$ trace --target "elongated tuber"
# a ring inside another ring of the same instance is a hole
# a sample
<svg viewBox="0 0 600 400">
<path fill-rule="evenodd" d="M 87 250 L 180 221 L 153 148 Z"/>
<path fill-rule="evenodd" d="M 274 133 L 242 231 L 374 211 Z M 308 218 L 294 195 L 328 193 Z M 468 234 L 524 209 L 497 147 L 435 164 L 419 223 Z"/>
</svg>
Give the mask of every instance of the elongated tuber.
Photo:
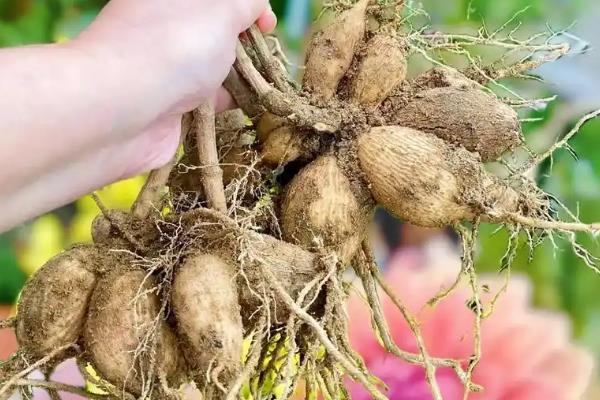
<svg viewBox="0 0 600 400">
<path fill-rule="evenodd" d="M 195 379 L 200 386 L 205 386 L 207 377 L 217 378 L 225 387 L 240 372 L 243 334 L 243 329 L 235 277 L 235 269 L 218 257 L 206 253 L 190 257 L 180 268 L 173 285 L 172 302 L 177 321 L 179 334 L 187 348 L 185 355 L 192 370 Z"/>
<path fill-rule="evenodd" d="M 100 279 L 93 294 L 84 331 L 84 344 L 92 365 L 104 378 L 117 387 L 139 395 L 149 382 L 151 375 L 163 376 L 172 384 L 176 386 L 183 376 L 185 369 L 175 335 L 167 324 L 162 315 L 156 279 L 139 269 L 116 266 L 113 270 Z"/>
<path fill-rule="evenodd" d="M 377 127 L 359 138 L 359 156 L 360 164 L 368 179 L 372 193 L 377 201 L 395 215 L 405 221 L 415 225 L 427 227 L 441 227 L 485 215 L 487 209 L 495 209 L 515 213 L 519 208 L 520 197 L 514 190 L 485 171 L 481 163 L 476 156 L 459 147 L 453 146 L 432 135 L 409 128 L 401 127 Z"/>
<path fill-rule="evenodd" d="M 56 349 L 77 343 L 81 335 L 89 302 L 97 281 L 97 275 L 95 269 L 95 249 L 90 246 L 79 246 L 60 254 L 49 261 L 39 270 L 34 275 L 24 288 L 19 301 L 16 334 L 19 345 L 35 360 L 43 357 Z"/>
<path fill-rule="evenodd" d="M 361 63 L 351 85 L 350 95 L 353 100 L 362 105 L 370 109 L 378 107 L 399 84 L 405 80 L 407 72 L 407 63 L 405 51 L 397 38 L 384 34 L 380 34 L 373 37 L 367 44 L 366 54 Z"/>
<path fill-rule="evenodd" d="M 432 133 L 448 142 L 460 145 L 470 151 L 478 153 L 484 161 L 491 161 L 522 143 L 518 115 L 513 109 L 501 102 L 495 97 L 480 90 L 447 87 L 430 89 L 419 93 L 414 100 L 392 117 L 393 124 L 412 128 L 425 132 Z"/>
<path fill-rule="evenodd" d="M 352 258 L 362 239 L 367 218 L 363 209 L 354 195 L 348 179 L 338 165 L 335 156 L 322 156 L 303 169 L 288 186 L 282 206 L 281 219 L 284 239 L 310 250 L 315 250 L 323 247 L 337 250 L 341 259 L 346 262 Z"/>
<path fill-rule="evenodd" d="M 335 94 L 339 83 L 351 65 L 357 46 L 364 36 L 365 28 L 365 12 L 370 0 L 360 0 L 353 8 L 338 15 L 332 23 L 314 36 L 308 51 L 306 63 L 306 68 L 303 80 L 304 88 L 321 101 L 330 100 Z"/>
</svg>

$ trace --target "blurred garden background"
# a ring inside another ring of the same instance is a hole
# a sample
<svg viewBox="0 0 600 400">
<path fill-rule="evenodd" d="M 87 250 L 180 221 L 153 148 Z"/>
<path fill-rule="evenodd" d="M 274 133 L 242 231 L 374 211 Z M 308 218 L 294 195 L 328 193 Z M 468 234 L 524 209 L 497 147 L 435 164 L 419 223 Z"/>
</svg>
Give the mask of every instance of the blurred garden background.
<svg viewBox="0 0 600 400">
<path fill-rule="evenodd" d="M 511 87 L 542 98 L 557 94 L 558 98 L 546 107 L 539 107 L 527 116 L 532 120 L 524 123 L 525 133 L 535 142 L 544 137 L 555 138 L 565 134 L 582 115 L 591 110 L 600 108 L 600 55 L 597 50 L 600 44 L 600 3 L 596 0 L 424 0 L 421 5 L 408 0 L 409 7 L 421 7 L 429 13 L 432 29 L 443 31 L 477 30 L 481 24 L 493 30 L 517 14 L 525 31 L 533 32 L 548 29 L 569 29 L 570 34 L 560 36 L 586 53 L 578 56 L 568 56 L 535 72 L 545 79 L 545 83 L 507 82 Z M 527 249 L 519 251 L 514 268 L 530 276 L 534 286 L 534 302 L 538 307 L 566 312 L 572 321 L 576 340 L 594 352 L 596 359 L 600 361 L 600 277 L 577 258 L 565 243 L 545 241 L 530 261 Z M 27 277 L 52 256 L 73 243 L 91 240 L 89 227 L 98 210 L 91 198 L 87 197 L 0 236 L 0 315 L 5 316 L 13 312 L 15 301 Z M 106 0 L 0 0 L 0 47 L 67 41 L 91 22 Z M 536 179 L 543 188 L 558 198 L 586 222 L 600 221 L 600 120 L 587 123 L 572 143 L 573 153 L 562 150 L 555 154 L 552 167 L 549 162 L 541 168 Z M 278 33 L 293 63 L 299 64 L 310 24 L 318 15 L 322 5 L 312 0 L 271 0 L 279 19 Z M 501 267 L 500 261 L 507 248 L 508 236 L 504 231 L 496 232 L 494 227 L 487 227 L 483 233 L 477 252 L 479 270 L 497 273 Z M 143 182 L 143 177 L 137 177 L 113 185 L 97 192 L 107 207 L 125 209 L 130 206 Z M 410 238 L 411 231 L 400 227 L 384 217 L 389 245 L 415 244 Z M 14 349 L 14 340 L 6 331 L 0 337 L 0 360 Z M 579 239 L 594 255 L 600 256 L 598 241 L 583 234 Z"/>
</svg>

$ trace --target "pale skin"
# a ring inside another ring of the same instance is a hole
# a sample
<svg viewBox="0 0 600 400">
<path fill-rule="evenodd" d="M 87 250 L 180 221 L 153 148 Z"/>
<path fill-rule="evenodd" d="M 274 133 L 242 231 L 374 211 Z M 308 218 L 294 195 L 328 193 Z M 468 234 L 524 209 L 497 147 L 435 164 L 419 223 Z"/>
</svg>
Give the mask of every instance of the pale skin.
<svg viewBox="0 0 600 400">
<path fill-rule="evenodd" d="M 42 45 L 0 50 L 0 182 L 0 233 L 31 218 L 70 202 L 81 196 L 112 182 L 162 166 L 174 156 L 179 140 L 181 115 L 204 101 L 215 101 L 218 110 L 230 106 L 231 99 L 221 86 L 233 63 L 238 35 L 256 21 L 263 31 L 271 31 L 277 22 L 266 0 L 144 0 L 142 8 L 139 0 L 112 0 L 88 29 L 71 42 L 59 45 Z"/>
</svg>

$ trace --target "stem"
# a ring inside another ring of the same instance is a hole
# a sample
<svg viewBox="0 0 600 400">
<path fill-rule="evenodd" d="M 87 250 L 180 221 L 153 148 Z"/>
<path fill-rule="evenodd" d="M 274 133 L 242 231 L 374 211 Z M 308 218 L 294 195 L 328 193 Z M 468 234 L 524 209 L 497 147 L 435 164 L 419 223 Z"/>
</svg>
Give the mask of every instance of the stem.
<svg viewBox="0 0 600 400">
<path fill-rule="evenodd" d="M 154 210 L 157 210 L 157 206 L 160 202 L 163 195 L 163 191 L 167 183 L 176 161 L 176 157 L 165 166 L 151 171 L 145 183 L 132 208 L 132 213 L 134 217 L 142 220 L 147 219 Z"/>
<path fill-rule="evenodd" d="M 167 184 L 171 173 L 178 160 L 178 156 L 176 153 L 174 157 L 169 163 L 162 167 L 151 171 L 132 208 L 132 213 L 134 217 L 142 220 L 147 219 L 153 210 L 157 209 L 157 206 L 160 202 L 163 195 L 163 191 Z M 182 123 L 181 142 L 184 142 L 191 128 L 192 124 L 191 113 L 183 114 Z"/>
<path fill-rule="evenodd" d="M 263 112 L 259 104 L 257 94 L 252 91 L 248 85 L 233 67 L 230 71 L 228 76 L 224 83 L 224 87 L 231 95 L 239 107 L 243 109 L 246 114 L 251 118 L 255 118 Z"/>
<path fill-rule="evenodd" d="M 202 167 L 201 171 L 203 187 L 210 207 L 220 212 L 225 213 L 227 212 L 226 198 L 223 183 L 223 172 L 219 165 L 218 153 L 216 143 L 215 116 L 215 112 L 214 107 L 211 102 L 206 102 L 194 111 L 194 117 L 196 125 L 197 145 L 200 164 Z"/>
<path fill-rule="evenodd" d="M 315 107 L 305 103 L 297 96 L 290 94 L 285 94 L 271 86 L 253 65 L 251 60 L 239 42 L 236 51 L 236 60 L 234 66 L 237 71 L 248 83 L 254 92 L 258 95 L 260 103 L 269 111 L 274 114 L 286 118 L 296 125 L 303 127 L 311 128 L 320 133 L 335 133 L 341 128 L 342 122 L 342 115 L 338 110 Z"/>
<path fill-rule="evenodd" d="M 285 93 L 289 93 L 292 89 L 289 83 L 285 73 L 282 69 L 280 64 L 276 62 L 268 46 L 260 29 L 255 25 L 252 25 L 246 32 L 266 73 L 268 77 L 274 84 L 276 88 Z"/>
</svg>

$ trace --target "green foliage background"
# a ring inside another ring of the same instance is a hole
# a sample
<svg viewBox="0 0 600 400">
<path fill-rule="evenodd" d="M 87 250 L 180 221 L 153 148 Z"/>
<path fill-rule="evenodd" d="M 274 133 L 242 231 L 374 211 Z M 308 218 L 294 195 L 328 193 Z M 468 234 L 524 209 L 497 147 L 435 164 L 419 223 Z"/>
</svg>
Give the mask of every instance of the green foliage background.
<svg viewBox="0 0 600 400">
<path fill-rule="evenodd" d="M 600 355 L 600 342 L 594 335 L 600 328 L 600 279 L 578 260 L 565 245 L 556 250 L 548 242 L 536 250 L 534 259 L 530 264 L 525 249 L 519 253 L 516 269 L 526 271 L 532 278 L 535 285 L 535 300 L 540 306 L 567 311 L 575 323 L 576 335 Z M 61 41 L 74 36 L 93 19 L 106 0 L 0 0 L 0 47 Z M 433 24 L 441 29 L 467 26 L 476 27 L 483 23 L 491 27 L 498 26 L 516 12 L 529 7 L 520 19 L 530 28 L 543 28 L 547 20 L 564 28 L 584 10 L 588 0 L 447 0 L 424 0 L 424 8 L 430 12 Z M 561 151 L 556 155 L 552 173 L 549 178 L 539 178 L 543 187 L 561 199 L 573 210 L 578 210 L 582 221 L 600 221 L 600 120 L 585 126 L 573 142 L 573 146 L 579 157 L 579 161 L 574 160 L 567 152 Z M 12 304 L 26 278 L 17 254 L 25 248 L 33 249 L 44 247 L 44 243 L 32 246 L 29 242 L 31 229 L 26 226 L 0 237 L 0 303 Z M 507 247 L 507 236 L 503 233 L 492 234 L 494 227 L 485 228 L 479 251 L 479 269 L 496 272 L 499 268 L 499 261 Z M 280 30 L 286 29 L 285 10 L 290 1 L 274 0 L 272 5 L 280 18 Z M 600 256 L 597 241 L 582 235 L 580 240 L 595 254 Z M 78 209 L 66 209 L 61 221 L 72 219 Z M 560 101 L 539 115 L 548 117 L 561 105 Z M 538 127 L 541 123 L 525 124 L 526 133 Z M 316 15 L 319 5 L 312 4 L 312 17 Z"/>
</svg>

